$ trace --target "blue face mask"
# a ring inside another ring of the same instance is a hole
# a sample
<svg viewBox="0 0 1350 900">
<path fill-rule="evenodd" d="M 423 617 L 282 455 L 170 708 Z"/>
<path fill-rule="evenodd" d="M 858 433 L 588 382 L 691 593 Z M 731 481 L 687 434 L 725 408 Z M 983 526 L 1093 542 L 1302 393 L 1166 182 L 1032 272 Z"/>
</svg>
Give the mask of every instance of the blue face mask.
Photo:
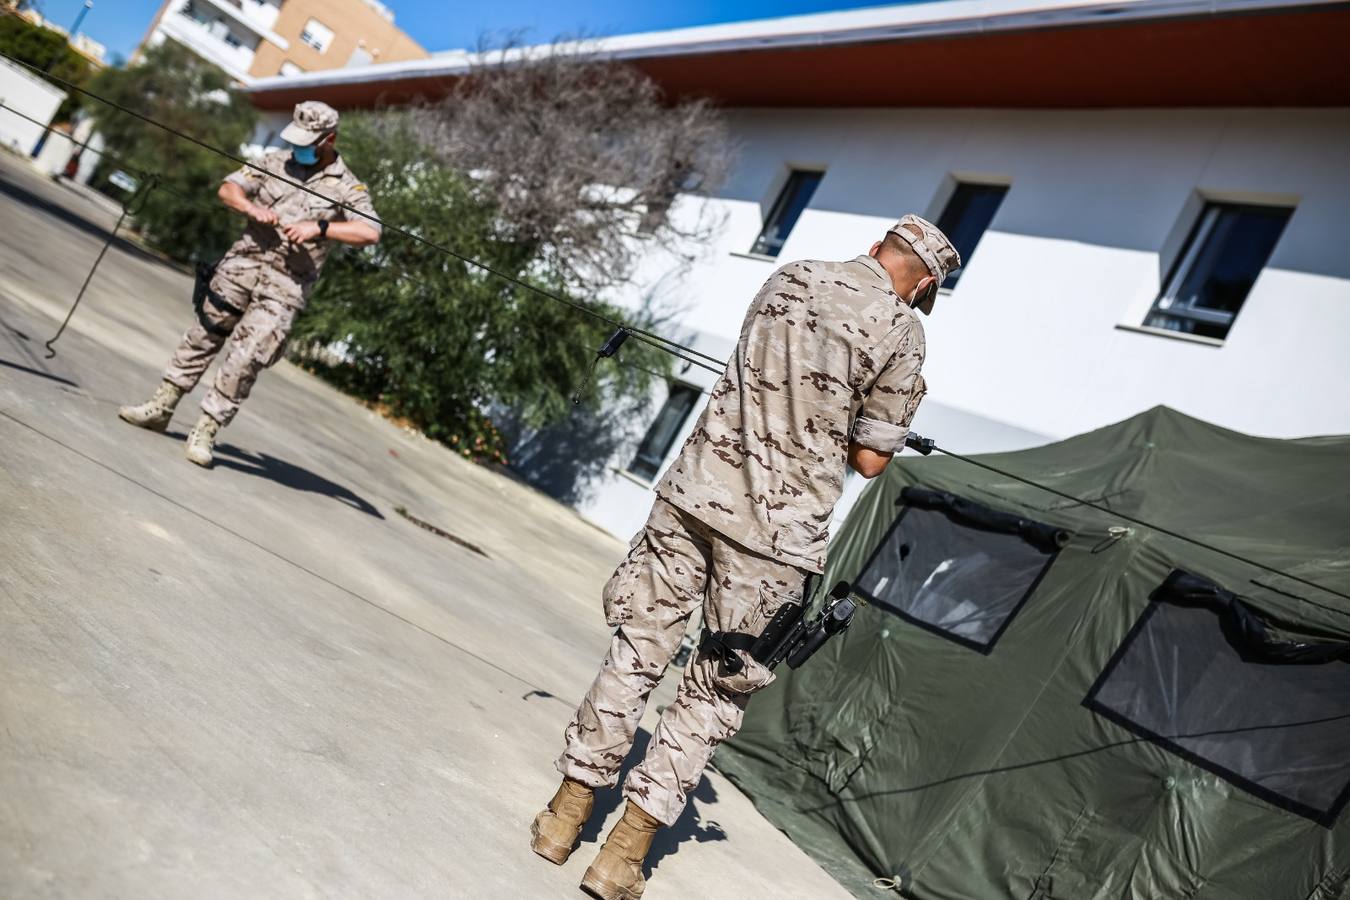
<svg viewBox="0 0 1350 900">
<path fill-rule="evenodd" d="M 306 146 L 302 146 L 292 145 L 292 155 L 294 160 L 303 165 L 315 165 L 318 161 L 318 151 L 317 144 Z"/>
</svg>

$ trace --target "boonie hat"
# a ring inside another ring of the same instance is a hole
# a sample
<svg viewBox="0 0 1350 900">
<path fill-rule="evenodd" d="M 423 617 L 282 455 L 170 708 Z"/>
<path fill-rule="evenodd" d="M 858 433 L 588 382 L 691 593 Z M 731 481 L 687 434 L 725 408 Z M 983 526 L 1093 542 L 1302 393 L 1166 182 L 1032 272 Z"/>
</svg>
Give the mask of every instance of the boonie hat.
<svg viewBox="0 0 1350 900">
<path fill-rule="evenodd" d="M 337 127 L 339 117 L 337 111 L 330 106 L 320 101 L 306 101 L 296 105 L 293 115 L 293 120 L 280 134 L 281 139 L 293 145 L 304 146 L 312 144 Z"/>
<path fill-rule="evenodd" d="M 932 223 L 916 215 L 906 214 L 888 232 L 907 242 L 924 263 L 936 280 L 915 303 L 915 307 L 926 315 L 931 314 L 939 285 L 944 282 L 948 275 L 962 266 L 959 254 L 945 234 Z"/>
</svg>

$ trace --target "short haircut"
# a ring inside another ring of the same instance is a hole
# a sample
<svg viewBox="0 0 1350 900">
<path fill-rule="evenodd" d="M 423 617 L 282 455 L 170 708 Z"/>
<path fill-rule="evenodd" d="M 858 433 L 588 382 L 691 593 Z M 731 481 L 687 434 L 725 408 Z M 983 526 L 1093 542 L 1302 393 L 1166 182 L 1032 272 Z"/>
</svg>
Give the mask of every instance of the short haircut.
<svg viewBox="0 0 1350 900">
<path fill-rule="evenodd" d="M 924 275 L 932 274 L 927 265 L 908 242 L 893 232 L 887 232 L 882 242 L 883 249 L 891 252 L 903 258 L 909 270 Z M 923 236 L 915 230 L 907 226 L 901 226 L 917 237 Z"/>
</svg>

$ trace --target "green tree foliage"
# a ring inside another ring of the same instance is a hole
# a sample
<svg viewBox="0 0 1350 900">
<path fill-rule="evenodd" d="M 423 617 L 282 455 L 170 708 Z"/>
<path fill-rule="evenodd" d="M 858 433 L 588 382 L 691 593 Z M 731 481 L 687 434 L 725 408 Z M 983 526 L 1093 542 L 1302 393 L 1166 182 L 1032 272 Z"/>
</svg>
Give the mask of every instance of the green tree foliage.
<svg viewBox="0 0 1350 900">
<path fill-rule="evenodd" d="M 589 316 L 542 297 L 388 229 L 380 246 L 332 256 L 292 340 L 303 362 L 356 395 L 379 404 L 472 459 L 506 462 L 502 437 L 488 417 L 488 411 L 510 409 L 512 419 L 536 427 L 558 422 L 572 412 L 572 395 L 585 381 L 593 359 L 612 329 Z M 381 218 L 513 276 L 567 296 L 560 273 L 534 241 L 519 239 L 509 232 L 497 208 L 464 176 L 438 161 L 431 148 L 420 143 L 408 114 L 344 115 L 338 143 L 348 164 L 368 185 Z M 629 339 L 620 355 L 623 365 L 606 359 L 582 391 L 584 405 L 594 409 L 604 397 L 630 396 L 648 389 L 651 370 L 665 370 L 668 357 Z M 631 319 L 631 315 L 601 302 L 571 298 L 608 317 Z"/>
<path fill-rule="evenodd" d="M 136 221 L 149 243 L 177 261 L 209 261 L 218 258 L 240 233 L 242 220 L 228 213 L 214 198 L 222 178 L 238 166 L 230 160 L 108 106 L 94 102 L 89 109 L 117 162 L 106 159 L 99 172 L 100 185 L 113 194 L 118 190 L 105 182 L 108 174 L 121 167 L 138 180 L 156 172 L 164 188 L 150 192 Z M 90 91 L 216 147 L 236 153 L 251 132 L 257 117 L 248 99 L 234 89 L 228 75 L 175 42 L 166 41 L 146 52 L 143 62 L 127 68 L 104 70 L 91 83 Z"/>
<path fill-rule="evenodd" d="M 17 16 L 0 11 L 0 53 L 44 70 L 50 66 L 50 74 L 47 79 L 70 95 L 58 110 L 55 117 L 55 121 L 68 121 L 83 99 L 56 80 L 61 79 L 83 87 L 89 80 L 94 69 L 90 61 L 70 47 L 66 36 L 56 31 L 35 25 Z"/>
</svg>

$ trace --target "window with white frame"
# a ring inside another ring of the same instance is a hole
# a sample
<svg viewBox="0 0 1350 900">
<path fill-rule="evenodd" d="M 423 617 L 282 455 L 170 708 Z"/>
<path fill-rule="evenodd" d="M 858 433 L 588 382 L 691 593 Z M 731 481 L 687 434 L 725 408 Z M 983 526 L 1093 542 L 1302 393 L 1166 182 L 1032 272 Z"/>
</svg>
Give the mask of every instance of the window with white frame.
<svg viewBox="0 0 1350 900">
<path fill-rule="evenodd" d="M 306 24 L 300 35 L 300 41 L 323 54 L 333 42 L 334 32 L 316 19 L 310 18 Z"/>
<path fill-rule="evenodd" d="M 795 224 L 808 205 L 824 174 L 820 171 L 792 170 L 764 221 L 762 229 L 752 248 L 751 253 L 769 256 L 777 256 Z"/>
<path fill-rule="evenodd" d="M 654 480 L 680 432 L 701 395 L 699 388 L 680 383 L 670 383 L 668 396 L 661 409 L 647 430 L 628 469 L 631 474 L 648 481 Z"/>
<path fill-rule="evenodd" d="M 1289 207 L 1213 202 L 1207 202 L 1202 210 L 1145 321 L 1145 326 L 1221 340 L 1225 338 L 1259 274 L 1265 266 L 1293 211 Z"/>
<path fill-rule="evenodd" d="M 992 221 L 1008 190 L 1008 185 L 957 182 L 956 187 L 935 224 L 949 239 L 960 255 L 962 267 L 949 274 L 942 284 L 943 288 L 950 289 L 954 287 L 974 253 L 980 240 Z"/>
</svg>

